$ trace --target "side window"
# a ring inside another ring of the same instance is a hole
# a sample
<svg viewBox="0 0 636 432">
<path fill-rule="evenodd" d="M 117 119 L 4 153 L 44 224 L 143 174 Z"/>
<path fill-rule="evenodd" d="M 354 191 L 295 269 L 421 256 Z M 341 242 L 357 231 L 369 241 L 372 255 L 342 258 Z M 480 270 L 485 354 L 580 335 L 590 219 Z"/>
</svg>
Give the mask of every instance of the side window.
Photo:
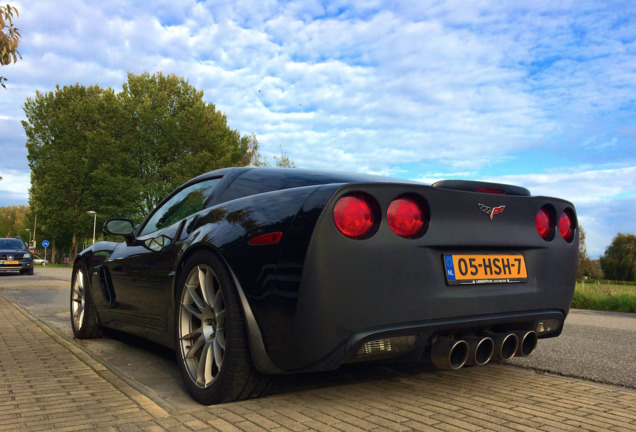
<svg viewBox="0 0 636 432">
<path fill-rule="evenodd" d="M 220 178 L 215 178 L 197 183 L 182 190 L 176 194 L 155 211 L 153 215 L 144 227 L 140 235 L 148 234 L 173 224 L 205 208 L 206 203 L 220 180 Z"/>
</svg>

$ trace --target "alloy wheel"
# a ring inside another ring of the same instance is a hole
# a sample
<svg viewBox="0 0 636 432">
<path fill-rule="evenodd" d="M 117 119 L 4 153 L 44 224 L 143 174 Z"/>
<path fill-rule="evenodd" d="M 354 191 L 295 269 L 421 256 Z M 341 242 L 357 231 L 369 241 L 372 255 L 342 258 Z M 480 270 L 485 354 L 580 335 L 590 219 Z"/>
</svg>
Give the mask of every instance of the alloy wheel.
<svg viewBox="0 0 636 432">
<path fill-rule="evenodd" d="M 84 285 L 84 276 L 82 270 L 77 269 L 75 276 L 75 279 L 72 288 L 71 302 L 72 318 L 75 329 L 80 330 L 84 323 L 84 316 L 86 304 L 86 293 Z"/>
<path fill-rule="evenodd" d="M 190 271 L 182 291 L 179 310 L 178 323 L 178 337 L 180 354 L 189 377 L 198 388 L 207 388 L 213 383 L 220 373 L 225 355 L 226 347 L 226 311 L 222 288 L 218 277 L 210 267 L 204 264 L 198 264 Z"/>
</svg>

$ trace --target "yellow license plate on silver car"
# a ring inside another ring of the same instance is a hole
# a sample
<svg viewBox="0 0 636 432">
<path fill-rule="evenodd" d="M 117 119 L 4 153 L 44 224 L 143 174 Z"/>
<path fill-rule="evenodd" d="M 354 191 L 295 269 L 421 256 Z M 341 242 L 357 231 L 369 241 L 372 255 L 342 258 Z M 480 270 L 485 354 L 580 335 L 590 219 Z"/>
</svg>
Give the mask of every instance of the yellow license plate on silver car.
<svg viewBox="0 0 636 432">
<path fill-rule="evenodd" d="M 445 254 L 443 257 L 447 282 L 452 285 L 463 284 L 492 283 L 506 283 L 523 282 L 528 278 L 524 255 L 518 254 Z"/>
</svg>

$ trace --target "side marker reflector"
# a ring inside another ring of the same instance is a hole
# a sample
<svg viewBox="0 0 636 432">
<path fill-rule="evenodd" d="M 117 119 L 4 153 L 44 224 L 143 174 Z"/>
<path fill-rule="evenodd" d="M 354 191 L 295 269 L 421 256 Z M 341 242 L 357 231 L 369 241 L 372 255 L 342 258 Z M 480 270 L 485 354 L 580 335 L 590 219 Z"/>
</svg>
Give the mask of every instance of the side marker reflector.
<svg viewBox="0 0 636 432">
<path fill-rule="evenodd" d="M 283 233 L 279 231 L 280 232 L 275 232 L 261 235 L 253 238 L 248 241 L 249 245 L 266 245 L 275 244 L 279 243 L 282 237 Z"/>
</svg>

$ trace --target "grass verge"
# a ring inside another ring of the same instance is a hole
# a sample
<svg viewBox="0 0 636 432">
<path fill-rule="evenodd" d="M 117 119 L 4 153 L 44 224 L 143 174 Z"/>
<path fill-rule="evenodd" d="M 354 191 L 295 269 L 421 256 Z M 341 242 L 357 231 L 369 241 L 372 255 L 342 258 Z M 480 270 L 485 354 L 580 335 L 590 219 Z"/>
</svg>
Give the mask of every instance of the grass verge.
<svg viewBox="0 0 636 432">
<path fill-rule="evenodd" d="M 605 282 L 598 283 L 589 281 L 584 283 L 577 283 L 576 286 L 571 308 L 616 312 L 636 313 L 636 286 L 603 283 Z"/>
</svg>

